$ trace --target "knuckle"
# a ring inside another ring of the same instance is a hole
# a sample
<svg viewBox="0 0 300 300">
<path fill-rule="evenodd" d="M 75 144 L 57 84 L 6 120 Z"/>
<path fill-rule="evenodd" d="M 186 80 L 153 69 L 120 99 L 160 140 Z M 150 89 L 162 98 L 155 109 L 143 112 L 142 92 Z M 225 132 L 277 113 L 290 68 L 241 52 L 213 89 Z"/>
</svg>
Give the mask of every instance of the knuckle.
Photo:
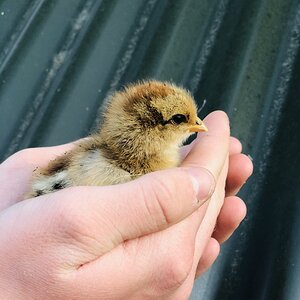
<svg viewBox="0 0 300 300">
<path fill-rule="evenodd" d="M 13 156 L 16 156 L 16 158 L 23 159 L 27 160 L 30 159 L 31 156 L 35 154 L 36 150 L 35 148 L 25 148 L 27 149 L 23 149 L 15 153 Z"/>
<path fill-rule="evenodd" d="M 154 213 L 159 216 L 163 220 L 165 224 L 169 224 L 172 223 L 172 217 L 170 213 L 170 210 L 168 209 L 169 203 L 174 197 L 174 192 L 171 185 L 164 182 L 160 179 L 156 178 L 153 183 L 153 195 L 152 199 L 147 198 L 149 199 L 152 203 L 154 199 Z M 149 204 L 148 207 L 150 207 Z"/>
<path fill-rule="evenodd" d="M 25 148 L 27 149 L 23 149 L 15 153 L 6 159 L 3 163 L 4 164 L 8 167 L 13 168 L 18 167 L 22 167 L 27 165 L 31 163 L 36 152 L 36 149 L 32 148 Z"/>
<path fill-rule="evenodd" d="M 150 219 L 155 220 L 155 223 L 159 224 L 163 224 L 167 226 L 171 221 L 170 213 L 168 210 L 168 205 L 166 202 L 171 198 L 169 194 L 170 193 L 169 189 L 164 186 L 161 182 L 155 182 L 149 187 L 148 183 L 140 186 L 140 194 L 143 200 L 146 210 L 147 214 L 147 218 L 150 217 Z"/>
<path fill-rule="evenodd" d="M 169 225 L 171 224 L 181 216 L 185 210 L 185 205 L 187 197 L 195 197 L 192 190 L 191 183 L 186 172 L 178 169 L 179 171 L 170 173 L 168 177 L 163 176 L 159 173 L 155 173 L 151 174 L 152 178 L 150 187 L 141 185 L 142 187 L 142 192 L 144 201 L 149 214 L 156 219 L 162 224 Z"/>
<path fill-rule="evenodd" d="M 64 243 L 71 245 L 77 249 L 83 250 L 91 256 L 93 260 L 95 256 L 95 249 L 99 249 L 99 254 L 106 246 L 104 236 L 105 232 L 107 235 L 107 228 L 111 228 L 109 221 L 106 224 L 100 215 L 101 226 L 99 226 L 99 214 L 94 210 L 89 201 L 82 201 L 83 192 L 85 191 L 85 187 L 71 187 L 53 194 L 55 205 L 55 212 L 54 223 L 56 235 Z M 54 194 L 59 194 L 59 196 L 54 196 Z"/>
<path fill-rule="evenodd" d="M 159 288 L 162 292 L 175 290 L 182 286 L 188 277 L 191 271 L 193 262 L 193 257 L 192 253 L 185 254 L 183 253 L 179 253 L 176 255 L 168 255 L 162 265 L 161 273 L 160 278 L 158 284 L 159 284 Z"/>
<path fill-rule="evenodd" d="M 57 229 L 61 234 L 63 236 L 68 239 L 79 241 L 85 233 L 85 229 L 87 228 L 87 224 L 85 216 L 86 214 L 83 210 L 84 205 L 78 206 L 73 199 L 69 197 L 70 196 L 66 194 L 69 192 L 67 188 L 66 190 L 60 191 L 60 197 L 56 199 L 58 199 L 56 208 L 56 221 L 55 219 Z M 77 188 L 75 187 L 72 192 L 75 193 Z"/>
<path fill-rule="evenodd" d="M 28 158 L 32 152 L 32 149 L 28 148 L 26 149 L 24 149 L 19 151 L 15 153 L 11 156 L 10 156 L 8 160 L 11 161 L 17 161 L 15 162 L 21 161 L 25 161 L 23 160 L 27 161 L 28 159 Z"/>
</svg>

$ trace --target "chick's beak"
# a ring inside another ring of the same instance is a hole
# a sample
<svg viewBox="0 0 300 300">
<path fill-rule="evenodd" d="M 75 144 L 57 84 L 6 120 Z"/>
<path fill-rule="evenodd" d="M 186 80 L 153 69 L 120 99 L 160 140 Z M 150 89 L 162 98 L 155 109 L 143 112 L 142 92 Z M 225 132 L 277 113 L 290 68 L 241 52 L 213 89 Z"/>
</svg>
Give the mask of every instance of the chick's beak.
<svg viewBox="0 0 300 300">
<path fill-rule="evenodd" d="M 198 117 L 197 116 L 196 123 L 197 124 L 189 126 L 189 131 L 192 132 L 207 132 L 208 130 L 208 129 L 201 119 Z"/>
</svg>

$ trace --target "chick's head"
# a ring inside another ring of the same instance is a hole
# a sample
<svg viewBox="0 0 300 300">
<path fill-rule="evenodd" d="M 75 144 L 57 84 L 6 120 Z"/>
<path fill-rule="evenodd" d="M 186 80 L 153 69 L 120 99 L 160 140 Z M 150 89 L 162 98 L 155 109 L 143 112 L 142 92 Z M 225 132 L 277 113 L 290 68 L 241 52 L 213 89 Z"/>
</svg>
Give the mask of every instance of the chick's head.
<svg viewBox="0 0 300 300">
<path fill-rule="evenodd" d="M 117 127 L 119 131 L 137 131 L 146 136 L 156 137 L 166 142 L 172 142 L 181 143 L 194 132 L 207 131 L 206 127 L 202 121 L 197 115 L 197 107 L 193 98 L 189 92 L 184 89 L 167 82 L 161 82 L 160 81 L 145 81 L 141 83 L 127 86 L 124 91 L 118 92 L 111 96 L 107 109 L 104 122 L 108 127 L 111 120 L 112 123 L 110 127 Z"/>
</svg>

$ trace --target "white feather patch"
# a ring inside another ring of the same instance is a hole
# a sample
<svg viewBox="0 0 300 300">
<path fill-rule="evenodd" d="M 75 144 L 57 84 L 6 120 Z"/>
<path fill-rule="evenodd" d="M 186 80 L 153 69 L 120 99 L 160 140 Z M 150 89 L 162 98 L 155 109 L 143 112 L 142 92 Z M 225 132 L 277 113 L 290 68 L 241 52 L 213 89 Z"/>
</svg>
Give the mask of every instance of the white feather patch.
<svg viewBox="0 0 300 300">
<path fill-rule="evenodd" d="M 67 178 L 67 173 L 66 171 L 62 171 L 58 173 L 57 173 L 52 176 L 48 177 L 43 177 L 38 180 L 39 181 L 34 182 L 33 187 L 34 190 L 43 190 L 41 191 L 48 190 L 52 190 L 53 185 L 58 182 L 62 182 L 61 181 L 65 182 Z"/>
</svg>

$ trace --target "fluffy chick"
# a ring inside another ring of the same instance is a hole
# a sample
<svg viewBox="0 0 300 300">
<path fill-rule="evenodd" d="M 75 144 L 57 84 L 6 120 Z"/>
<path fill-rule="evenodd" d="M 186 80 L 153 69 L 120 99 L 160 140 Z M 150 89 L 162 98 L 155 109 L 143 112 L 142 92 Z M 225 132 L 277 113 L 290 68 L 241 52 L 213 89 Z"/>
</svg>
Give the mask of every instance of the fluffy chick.
<svg viewBox="0 0 300 300">
<path fill-rule="evenodd" d="M 38 169 L 34 173 L 30 192 L 26 196 L 26 198 L 35 197 L 71 186 L 102 185 L 111 185 L 126 182 L 150 172 L 177 166 L 180 161 L 179 147 L 193 132 L 207 131 L 206 125 L 197 117 L 197 106 L 189 92 L 168 82 L 144 81 L 144 82 L 127 86 L 123 91 L 117 92 L 109 97 L 101 125 L 97 132 L 89 137 L 78 142 L 72 150 L 50 162 L 47 167 Z"/>
</svg>

